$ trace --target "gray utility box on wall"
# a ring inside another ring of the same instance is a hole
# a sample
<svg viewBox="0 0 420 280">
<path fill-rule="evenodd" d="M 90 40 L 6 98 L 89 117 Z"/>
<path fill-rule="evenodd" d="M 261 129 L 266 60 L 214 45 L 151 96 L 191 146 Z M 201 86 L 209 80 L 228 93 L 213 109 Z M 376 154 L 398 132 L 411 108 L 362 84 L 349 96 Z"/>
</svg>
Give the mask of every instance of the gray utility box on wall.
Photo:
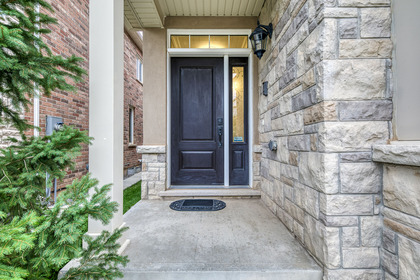
<svg viewBox="0 0 420 280">
<path fill-rule="evenodd" d="M 46 134 L 47 136 L 52 135 L 52 134 L 54 130 L 56 131 L 60 129 L 63 124 L 63 119 L 60 117 L 47 116 L 46 119 Z"/>
</svg>

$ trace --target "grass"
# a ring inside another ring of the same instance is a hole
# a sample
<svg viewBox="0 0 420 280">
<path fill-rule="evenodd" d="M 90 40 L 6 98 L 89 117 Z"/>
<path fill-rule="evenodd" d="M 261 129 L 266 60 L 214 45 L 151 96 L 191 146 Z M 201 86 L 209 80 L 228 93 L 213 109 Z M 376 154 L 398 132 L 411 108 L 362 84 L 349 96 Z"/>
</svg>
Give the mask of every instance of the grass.
<svg viewBox="0 0 420 280">
<path fill-rule="evenodd" d="M 123 213 L 125 213 L 134 205 L 139 201 L 141 200 L 141 181 L 140 181 L 135 184 L 131 186 L 123 191 Z"/>
</svg>

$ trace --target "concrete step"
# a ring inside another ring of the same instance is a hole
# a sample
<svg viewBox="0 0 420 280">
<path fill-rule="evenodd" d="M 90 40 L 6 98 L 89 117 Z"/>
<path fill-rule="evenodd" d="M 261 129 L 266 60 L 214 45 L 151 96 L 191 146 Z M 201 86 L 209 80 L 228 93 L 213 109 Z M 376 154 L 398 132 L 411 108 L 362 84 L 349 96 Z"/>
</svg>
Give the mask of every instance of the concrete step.
<svg viewBox="0 0 420 280">
<path fill-rule="evenodd" d="M 236 189 L 228 188 L 203 188 L 199 189 L 195 188 L 190 189 L 172 189 L 160 192 L 159 191 L 159 196 L 167 200 L 171 200 L 185 198 L 217 198 L 221 199 L 236 198 L 261 198 L 261 191 L 249 188 L 234 188 Z"/>
<path fill-rule="evenodd" d="M 283 270 L 281 271 L 210 271 L 200 271 L 202 272 L 194 271 L 184 272 L 180 271 L 176 272 L 160 272 L 146 271 L 142 272 L 128 271 L 124 271 L 124 280 L 181 280 L 179 279 L 186 280 L 318 280 L 322 279 L 322 272 L 318 270 L 307 271 L 297 270 L 293 270 L 287 271 Z"/>
</svg>

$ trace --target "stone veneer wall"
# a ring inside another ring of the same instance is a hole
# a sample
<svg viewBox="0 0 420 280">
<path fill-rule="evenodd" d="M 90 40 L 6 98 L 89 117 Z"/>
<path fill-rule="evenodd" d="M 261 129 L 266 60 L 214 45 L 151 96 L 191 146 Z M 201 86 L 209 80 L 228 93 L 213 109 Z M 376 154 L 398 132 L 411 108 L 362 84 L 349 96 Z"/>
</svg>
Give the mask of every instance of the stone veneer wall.
<svg viewBox="0 0 420 280">
<path fill-rule="evenodd" d="M 420 275 L 420 145 L 406 144 L 374 146 L 373 153 L 373 159 L 379 162 L 383 162 L 383 198 L 384 202 L 383 215 L 383 222 L 384 226 L 383 231 L 381 256 L 385 279 L 389 280 L 398 279 L 417 279 Z"/>
<path fill-rule="evenodd" d="M 380 211 L 382 204 L 381 187 L 381 167 L 371 160 L 371 146 L 375 144 L 385 144 L 390 137 L 392 106 L 390 90 L 390 73 L 392 45 L 390 38 L 391 32 L 390 0 L 266 0 L 259 20 L 263 24 L 273 23 L 275 29 L 269 49 L 259 63 L 259 85 L 268 80 L 269 92 L 267 97 L 261 96 L 259 104 L 260 121 L 259 127 L 262 150 L 261 169 L 262 179 L 261 188 L 263 201 L 278 217 L 324 268 L 324 279 L 380 279 L 382 275 L 380 253 L 382 235 Z M 278 152 L 270 152 L 266 144 L 271 140 L 277 140 Z"/>
<path fill-rule="evenodd" d="M 137 146 L 137 153 L 142 154 L 142 166 L 141 177 L 142 181 L 141 190 L 141 195 L 142 199 L 159 199 L 159 192 L 164 191 L 166 187 L 167 166 L 166 161 L 166 146 L 155 146 L 146 145 L 142 146 Z"/>
</svg>

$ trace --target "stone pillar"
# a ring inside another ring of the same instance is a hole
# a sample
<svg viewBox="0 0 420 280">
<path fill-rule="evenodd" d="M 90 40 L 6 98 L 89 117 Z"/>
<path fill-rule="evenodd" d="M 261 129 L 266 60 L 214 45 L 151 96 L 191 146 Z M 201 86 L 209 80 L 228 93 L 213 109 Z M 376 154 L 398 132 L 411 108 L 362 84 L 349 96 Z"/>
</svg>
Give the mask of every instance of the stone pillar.
<svg viewBox="0 0 420 280">
<path fill-rule="evenodd" d="M 89 134 L 94 138 L 93 143 L 89 148 L 89 170 L 95 178 L 99 180 L 100 185 L 112 183 L 112 188 L 109 194 L 112 200 L 117 202 L 121 205 L 109 225 L 105 226 L 96 221 L 90 220 L 88 233 L 94 236 L 104 229 L 113 230 L 123 225 L 122 205 L 123 201 L 123 82 L 123 33 L 123 0 L 90 0 L 90 50 L 89 89 Z"/>
<path fill-rule="evenodd" d="M 312 0 L 281 1 L 267 0 L 260 15 L 260 23 L 273 22 L 274 32 L 267 51 L 259 62 L 259 83 L 268 82 L 268 96 L 259 95 L 259 127 L 262 150 L 261 169 L 261 195 L 264 202 L 318 261 L 324 268 L 324 279 L 379 279 L 382 275 L 380 258 L 381 236 L 381 168 L 371 159 L 371 145 L 386 143 L 390 136 L 392 105 L 390 93 L 390 72 L 392 44 L 390 37 L 391 10 L 389 0 L 371 1 L 342 0 L 338 1 Z M 279 145 L 277 151 L 269 151 L 267 143 L 275 139 Z"/>
<path fill-rule="evenodd" d="M 141 180 L 142 178 L 141 195 L 142 199 L 159 199 L 159 192 L 165 191 L 167 182 L 167 173 L 166 146 L 160 145 L 153 146 L 149 145 L 145 145 L 137 147 L 137 152 L 142 154 L 142 171 Z"/>
</svg>

